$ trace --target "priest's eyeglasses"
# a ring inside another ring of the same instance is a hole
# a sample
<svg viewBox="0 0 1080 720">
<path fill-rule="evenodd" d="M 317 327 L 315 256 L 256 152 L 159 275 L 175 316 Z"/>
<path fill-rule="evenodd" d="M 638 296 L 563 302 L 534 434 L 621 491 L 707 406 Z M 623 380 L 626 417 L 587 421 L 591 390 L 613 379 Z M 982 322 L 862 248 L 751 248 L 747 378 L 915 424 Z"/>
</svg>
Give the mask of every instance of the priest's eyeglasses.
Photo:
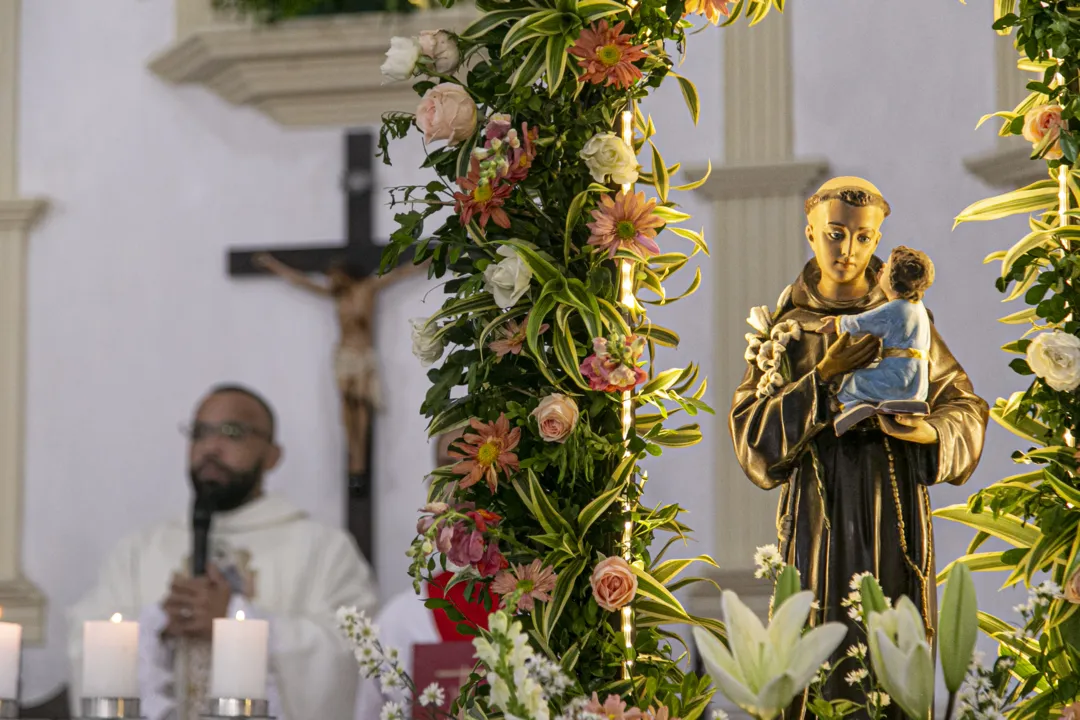
<svg viewBox="0 0 1080 720">
<path fill-rule="evenodd" d="M 234 422 L 212 423 L 198 422 L 191 425 L 183 425 L 179 428 L 182 434 L 193 442 L 208 440 L 219 436 L 237 443 L 241 443 L 252 437 L 270 441 L 271 437 L 267 432 L 242 423 Z"/>
</svg>

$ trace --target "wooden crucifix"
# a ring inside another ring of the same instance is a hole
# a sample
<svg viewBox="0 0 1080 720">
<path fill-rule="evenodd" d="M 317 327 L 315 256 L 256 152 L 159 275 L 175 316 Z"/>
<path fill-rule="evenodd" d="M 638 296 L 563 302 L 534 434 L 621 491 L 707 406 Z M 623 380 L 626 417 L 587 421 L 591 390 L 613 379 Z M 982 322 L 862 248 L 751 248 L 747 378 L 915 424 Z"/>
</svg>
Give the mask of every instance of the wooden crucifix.
<svg viewBox="0 0 1080 720">
<path fill-rule="evenodd" d="M 373 343 L 373 322 L 378 291 L 389 284 L 420 270 L 411 264 L 411 254 L 403 254 L 402 262 L 410 262 L 382 276 L 378 275 L 383 245 L 376 243 L 373 236 L 374 199 L 373 164 L 374 154 L 373 137 L 369 132 L 346 134 L 346 170 L 343 180 L 347 201 L 347 242 L 343 245 L 309 247 L 231 250 L 228 255 L 229 276 L 237 277 L 273 274 L 300 288 L 331 299 L 336 305 L 340 334 L 334 360 L 334 371 L 340 397 L 348 445 L 348 526 L 365 556 L 373 561 L 374 506 L 371 492 L 373 418 L 380 405 L 378 368 Z"/>
</svg>

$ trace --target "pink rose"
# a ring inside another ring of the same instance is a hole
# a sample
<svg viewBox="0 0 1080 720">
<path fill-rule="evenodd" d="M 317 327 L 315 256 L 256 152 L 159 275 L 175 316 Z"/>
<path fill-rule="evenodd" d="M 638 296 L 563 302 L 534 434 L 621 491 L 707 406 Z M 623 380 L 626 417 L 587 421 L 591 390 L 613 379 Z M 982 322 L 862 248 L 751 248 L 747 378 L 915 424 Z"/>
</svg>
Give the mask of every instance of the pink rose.
<svg viewBox="0 0 1080 720">
<path fill-rule="evenodd" d="M 579 410 L 575 401 L 563 394 L 555 393 L 543 398 L 536 409 L 530 414 L 537 419 L 539 427 L 539 435 L 546 441 L 551 442 L 564 443 L 573 431 L 579 419 Z"/>
<path fill-rule="evenodd" d="M 619 556 L 613 556 L 605 559 L 596 566 L 590 578 L 594 599 L 601 608 L 608 611 L 616 611 L 630 603 L 635 597 L 638 583 L 636 577 L 628 562 Z"/>
<path fill-rule="evenodd" d="M 1080 604 L 1080 570 L 1077 570 L 1066 583 L 1064 589 L 1064 598 L 1069 602 L 1073 604 Z M 1080 715 L 1075 719 L 1080 720 Z"/>
<path fill-rule="evenodd" d="M 1058 140 L 1059 135 L 1064 123 L 1061 116 L 1062 108 L 1058 105 L 1042 105 L 1031 109 L 1026 113 L 1022 133 L 1023 137 L 1034 145 L 1039 145 L 1045 141 L 1049 144 L 1043 158 L 1048 159 L 1061 159 L 1062 153 Z"/>
<path fill-rule="evenodd" d="M 447 140 L 449 145 L 455 145 L 471 137 L 475 130 L 477 110 L 475 103 L 464 87 L 455 83 L 441 83 L 427 90 L 420 103 L 416 113 L 416 124 L 423 133 L 426 142 L 437 140 Z"/>
<path fill-rule="evenodd" d="M 463 567 L 480 561 L 483 556 L 485 544 L 482 533 L 474 530 L 470 531 L 463 523 L 455 527 L 450 550 L 447 554 L 449 561 L 456 565 Z"/>
<path fill-rule="evenodd" d="M 496 543 L 492 542 L 488 544 L 482 558 L 476 564 L 477 570 L 482 577 L 493 577 L 500 571 L 508 567 L 509 563 L 499 550 Z"/>
<path fill-rule="evenodd" d="M 447 554 L 451 551 L 454 534 L 454 529 L 450 526 L 444 525 L 438 529 L 435 540 L 436 548 L 440 553 Z"/>
<path fill-rule="evenodd" d="M 421 31 L 418 40 L 421 54 L 431 59 L 435 71 L 440 74 L 448 74 L 457 68 L 460 62 L 460 52 L 456 41 L 451 33 L 441 29 Z"/>
</svg>

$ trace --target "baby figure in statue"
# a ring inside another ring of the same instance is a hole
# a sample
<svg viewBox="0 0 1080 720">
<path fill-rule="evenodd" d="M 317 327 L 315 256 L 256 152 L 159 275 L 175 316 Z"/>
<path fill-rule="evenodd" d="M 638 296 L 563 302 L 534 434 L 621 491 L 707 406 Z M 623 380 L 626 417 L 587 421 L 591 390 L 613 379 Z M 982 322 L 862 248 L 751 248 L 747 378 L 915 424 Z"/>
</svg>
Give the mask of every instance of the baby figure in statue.
<svg viewBox="0 0 1080 720">
<path fill-rule="evenodd" d="M 931 321 L 921 299 L 934 280 L 934 265 L 926 253 L 903 246 L 897 246 L 881 269 L 878 282 L 888 301 L 876 308 L 862 313 L 824 318 L 820 332 L 831 334 L 848 333 L 852 335 L 871 334 L 882 339 L 881 360 L 873 366 L 852 371 L 842 382 L 837 394 L 840 410 L 834 421 L 835 434 L 839 436 L 861 421 L 879 414 L 906 415 L 928 415 L 931 409 L 926 402 L 929 384 L 928 358 L 931 341 Z"/>
</svg>

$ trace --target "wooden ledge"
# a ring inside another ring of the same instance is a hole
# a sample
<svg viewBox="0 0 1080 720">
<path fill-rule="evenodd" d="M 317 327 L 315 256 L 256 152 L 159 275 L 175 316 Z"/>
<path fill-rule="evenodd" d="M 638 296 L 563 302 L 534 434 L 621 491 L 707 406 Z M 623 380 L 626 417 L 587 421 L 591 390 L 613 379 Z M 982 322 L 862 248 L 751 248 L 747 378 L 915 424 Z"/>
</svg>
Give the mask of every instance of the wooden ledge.
<svg viewBox="0 0 1080 720">
<path fill-rule="evenodd" d="M 428 11 L 405 15 L 376 13 L 295 20 L 271 26 L 233 24 L 217 25 L 196 29 L 150 60 L 149 68 L 162 79 L 173 84 L 202 84 L 231 104 L 253 106 L 285 126 L 350 126 L 380 123 L 384 111 L 414 111 L 419 100 L 407 82 L 387 83 L 379 71 L 392 36 L 417 36 L 421 30 L 443 28 L 460 32 L 479 15 L 474 6 Z"/>
<path fill-rule="evenodd" d="M 14 580 L 0 582 L 0 605 L 3 609 L 2 620 L 23 625 L 23 640 L 26 644 L 39 645 L 43 643 L 46 617 L 46 598 L 38 588 L 26 579 L 21 577 Z"/>
</svg>

